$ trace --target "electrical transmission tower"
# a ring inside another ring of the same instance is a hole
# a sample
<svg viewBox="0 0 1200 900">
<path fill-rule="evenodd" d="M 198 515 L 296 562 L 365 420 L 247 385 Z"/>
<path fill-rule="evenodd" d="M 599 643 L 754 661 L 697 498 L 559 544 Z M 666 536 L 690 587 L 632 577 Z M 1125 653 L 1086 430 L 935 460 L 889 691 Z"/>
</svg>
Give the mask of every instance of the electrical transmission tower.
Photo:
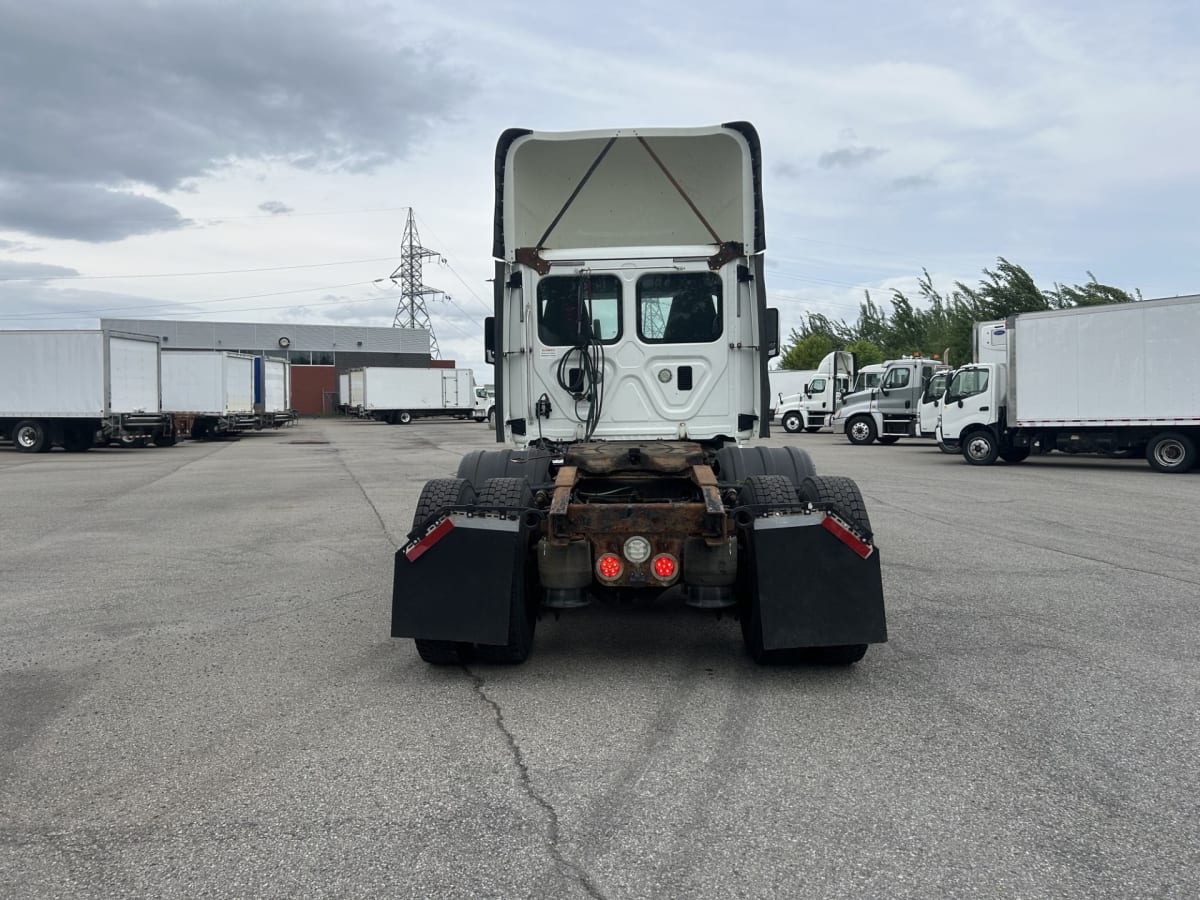
<svg viewBox="0 0 1200 900">
<path fill-rule="evenodd" d="M 402 241 L 402 256 L 400 264 L 390 276 L 390 280 L 401 287 L 401 295 L 394 318 L 393 327 L 425 329 L 429 332 L 431 358 L 440 358 L 440 351 L 426 306 L 425 296 L 442 294 L 444 292 L 423 283 L 422 268 L 424 259 L 439 257 L 439 253 L 421 246 L 413 211 L 410 206 Z"/>
</svg>

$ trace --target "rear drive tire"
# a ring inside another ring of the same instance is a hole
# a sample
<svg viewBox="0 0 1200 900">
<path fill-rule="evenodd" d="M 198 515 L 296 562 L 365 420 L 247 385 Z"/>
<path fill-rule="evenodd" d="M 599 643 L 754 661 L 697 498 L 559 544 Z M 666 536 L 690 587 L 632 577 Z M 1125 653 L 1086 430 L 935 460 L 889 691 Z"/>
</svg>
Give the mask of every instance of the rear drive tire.
<svg viewBox="0 0 1200 900">
<path fill-rule="evenodd" d="M 469 482 L 460 478 L 445 478 L 429 481 L 424 485 L 414 514 L 413 529 L 424 529 L 429 519 L 438 511 L 449 506 L 474 504 L 475 493 Z M 440 640 L 415 639 L 414 643 L 421 660 L 434 665 L 452 665 L 465 663 L 469 660 L 472 648 L 472 643 Z"/>
<path fill-rule="evenodd" d="M 800 487 L 799 495 L 802 500 L 816 504 L 821 503 L 830 504 L 836 513 L 869 538 L 872 534 L 871 524 L 861 492 L 856 483 L 848 477 L 836 476 L 813 476 L 805 479 Z"/>
<path fill-rule="evenodd" d="M 803 420 L 799 413 L 795 411 L 789 411 L 782 416 L 781 423 L 785 431 L 789 433 L 796 433 L 801 431 L 803 427 Z"/>
<path fill-rule="evenodd" d="M 869 645 L 865 644 L 846 645 L 814 648 L 803 651 L 805 661 L 820 665 L 839 666 L 845 666 L 853 664 L 861 660 L 865 655 Z"/>
<path fill-rule="evenodd" d="M 496 664 L 513 665 L 524 663 L 532 651 L 538 609 L 540 605 L 540 590 L 536 567 L 525 553 L 521 561 L 522 571 L 515 573 L 509 608 L 508 639 L 505 645 L 476 644 L 475 651 L 477 658 L 482 661 Z M 524 478 L 508 477 L 490 478 L 479 494 L 477 504 L 480 508 L 495 506 L 525 510 L 533 505 L 533 497 L 529 484 Z"/>
<path fill-rule="evenodd" d="M 17 423 L 11 433 L 11 438 L 18 452 L 35 453 L 45 452 L 50 449 L 50 441 L 44 425 L 38 420 L 24 420 Z"/>
<path fill-rule="evenodd" d="M 849 421 L 846 426 L 846 436 L 850 443 L 858 445 L 868 445 L 876 439 L 877 431 L 874 421 L 868 416 L 856 416 Z"/>
<path fill-rule="evenodd" d="M 748 448 L 726 447 L 719 450 L 716 456 L 718 478 L 721 482 L 741 485 L 748 478 L 755 475 L 783 475 L 797 488 L 804 478 L 816 474 L 816 468 L 808 452 L 796 446 L 776 447 L 763 447 L 757 446 Z"/>
<path fill-rule="evenodd" d="M 1196 461 L 1196 448 L 1191 438 L 1182 433 L 1168 432 L 1157 435 L 1151 439 L 1146 448 L 1146 458 L 1152 468 L 1161 473 L 1183 473 L 1192 469 Z"/>
<path fill-rule="evenodd" d="M 984 466 L 993 464 L 999 455 L 999 447 L 996 439 L 990 431 L 984 430 L 978 430 L 965 436 L 961 442 L 962 454 L 965 460 L 972 465 Z"/>
</svg>

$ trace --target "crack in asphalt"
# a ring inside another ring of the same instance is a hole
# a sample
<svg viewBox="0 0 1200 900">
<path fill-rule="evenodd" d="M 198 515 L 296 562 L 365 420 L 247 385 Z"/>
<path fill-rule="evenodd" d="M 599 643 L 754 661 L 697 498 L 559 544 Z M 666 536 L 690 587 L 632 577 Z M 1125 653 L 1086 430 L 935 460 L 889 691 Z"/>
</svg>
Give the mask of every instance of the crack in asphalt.
<svg viewBox="0 0 1200 900">
<path fill-rule="evenodd" d="M 385 536 L 395 549 L 399 549 L 402 545 L 392 534 L 380 512 L 357 477 L 346 462 L 341 453 L 333 454 L 343 469 L 359 490 L 363 497 L 374 513 Z"/>
<path fill-rule="evenodd" d="M 547 821 L 546 838 L 549 852 L 560 873 L 572 877 L 594 900 L 605 900 L 605 896 L 581 867 L 565 858 L 559 846 L 561 831 L 559 816 L 553 805 L 535 789 L 523 751 L 507 724 L 500 706 L 486 691 L 486 684 L 483 678 L 464 665 L 463 670 L 471 680 L 474 692 L 493 712 L 495 726 L 505 740 L 517 771 L 521 789 L 544 813 Z"/>
</svg>

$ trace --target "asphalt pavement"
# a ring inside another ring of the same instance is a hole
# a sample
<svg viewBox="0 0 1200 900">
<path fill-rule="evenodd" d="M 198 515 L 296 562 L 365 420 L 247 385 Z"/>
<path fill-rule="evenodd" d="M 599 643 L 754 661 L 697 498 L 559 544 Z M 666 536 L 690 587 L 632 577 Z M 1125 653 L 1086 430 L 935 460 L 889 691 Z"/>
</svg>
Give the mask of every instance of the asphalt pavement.
<svg viewBox="0 0 1200 900">
<path fill-rule="evenodd" d="M 229 442 L 26 456 L 0 444 L 0 897 L 231 897 L 314 896 L 633 898 L 821 897 L 1194 898 L 1200 895 L 1200 553 L 1200 475 L 1158 475 L 1142 461 L 1052 455 L 979 469 L 917 441 L 854 448 L 839 435 L 781 435 L 770 442 L 807 448 L 821 473 L 849 475 L 860 482 L 881 550 L 891 639 L 852 668 L 758 667 L 745 656 L 737 622 L 666 603 L 642 608 L 595 606 L 539 621 L 534 654 L 525 666 L 430 667 L 389 634 L 391 564 L 425 479 L 453 474 L 462 453 L 491 444 L 484 425 L 431 420 L 400 427 L 352 420 L 313 420 Z"/>
</svg>

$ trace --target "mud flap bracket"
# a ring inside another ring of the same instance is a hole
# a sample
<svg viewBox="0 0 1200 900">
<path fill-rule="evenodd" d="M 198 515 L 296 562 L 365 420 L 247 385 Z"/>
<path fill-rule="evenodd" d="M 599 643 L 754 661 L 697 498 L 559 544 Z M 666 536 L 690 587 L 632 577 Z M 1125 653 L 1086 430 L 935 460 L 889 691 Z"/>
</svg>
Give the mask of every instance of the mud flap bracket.
<svg viewBox="0 0 1200 900">
<path fill-rule="evenodd" d="M 395 555 L 391 636 L 504 645 L 508 639 L 510 605 L 514 596 L 524 596 L 520 589 L 525 573 L 527 539 L 520 521 L 453 514 L 439 521 L 420 539 L 401 548 Z"/>
<path fill-rule="evenodd" d="M 886 642 L 887 636 L 879 552 L 874 546 L 866 556 L 823 524 L 827 516 L 820 514 L 769 516 L 753 520 L 748 541 L 759 608 L 764 650 Z"/>
</svg>

